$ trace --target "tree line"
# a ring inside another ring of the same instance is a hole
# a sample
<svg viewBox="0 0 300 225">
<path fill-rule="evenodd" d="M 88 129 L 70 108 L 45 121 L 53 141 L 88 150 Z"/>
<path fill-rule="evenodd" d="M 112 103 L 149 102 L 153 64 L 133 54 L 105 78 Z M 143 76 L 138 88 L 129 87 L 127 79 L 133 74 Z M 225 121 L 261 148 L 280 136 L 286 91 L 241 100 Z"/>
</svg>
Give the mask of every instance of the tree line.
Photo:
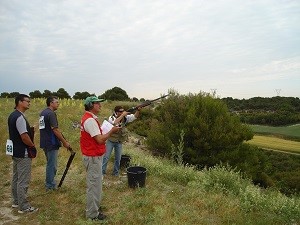
<svg viewBox="0 0 300 225">
<path fill-rule="evenodd" d="M 243 123 L 252 124 L 266 125 L 277 126 L 281 126 L 295 124 L 300 122 L 300 99 L 297 97 L 283 97 L 278 96 L 274 97 L 268 98 L 259 97 L 255 97 L 248 99 L 234 99 L 230 97 L 224 98 L 222 99 L 227 105 L 231 113 L 238 115 Z"/>
<path fill-rule="evenodd" d="M 56 92 L 52 92 L 49 90 L 45 90 L 42 92 L 39 90 L 35 90 L 29 93 L 30 98 L 46 98 L 52 95 L 55 96 L 59 97 L 61 99 L 77 99 L 82 100 L 88 97 L 89 96 L 96 96 L 96 94 L 94 93 L 90 93 L 86 91 L 82 92 L 75 92 L 75 94 L 71 97 L 67 91 L 63 88 L 59 88 Z M 107 100 L 118 101 L 145 101 L 145 99 L 143 98 L 139 99 L 135 97 L 131 98 L 130 98 L 126 92 L 126 91 L 119 87 L 114 87 L 112 88 L 107 90 L 102 94 L 97 97 L 105 99 Z M 14 98 L 21 93 L 17 92 L 3 92 L 0 94 L 0 98 Z"/>
</svg>

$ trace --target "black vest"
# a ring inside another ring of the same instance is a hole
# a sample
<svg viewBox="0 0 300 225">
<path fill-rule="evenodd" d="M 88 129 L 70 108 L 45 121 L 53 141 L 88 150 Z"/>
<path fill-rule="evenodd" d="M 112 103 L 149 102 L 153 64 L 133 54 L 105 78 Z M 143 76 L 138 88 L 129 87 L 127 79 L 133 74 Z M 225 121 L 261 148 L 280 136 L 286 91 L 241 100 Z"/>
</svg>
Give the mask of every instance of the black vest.
<svg viewBox="0 0 300 225">
<path fill-rule="evenodd" d="M 33 135 L 34 137 L 33 130 L 30 129 L 30 126 L 28 122 L 24 116 L 20 111 L 16 110 L 13 112 L 12 112 L 8 118 L 9 136 L 10 140 L 12 140 L 13 144 L 13 157 L 22 158 L 24 158 L 25 154 L 25 149 L 30 146 L 28 146 L 22 141 L 21 136 L 18 131 L 16 127 L 16 123 L 17 119 L 21 116 L 23 116 L 26 122 L 26 126 L 27 132 L 32 141 L 33 141 Z"/>
</svg>

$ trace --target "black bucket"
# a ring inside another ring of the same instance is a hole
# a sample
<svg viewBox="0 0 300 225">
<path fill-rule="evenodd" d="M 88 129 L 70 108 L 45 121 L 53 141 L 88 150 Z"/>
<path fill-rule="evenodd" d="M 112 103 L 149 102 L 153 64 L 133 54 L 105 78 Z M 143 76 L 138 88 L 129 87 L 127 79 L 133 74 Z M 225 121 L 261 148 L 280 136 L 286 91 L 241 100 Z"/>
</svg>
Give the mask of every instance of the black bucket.
<svg viewBox="0 0 300 225">
<path fill-rule="evenodd" d="M 128 167 L 126 171 L 127 171 L 128 183 L 129 187 L 132 188 L 141 187 L 145 187 L 146 173 L 147 172 L 146 168 L 139 166 L 131 166 L 133 167 Z"/>
<path fill-rule="evenodd" d="M 120 168 L 125 168 L 129 167 L 131 158 L 129 155 L 121 155 L 120 166 Z"/>
</svg>

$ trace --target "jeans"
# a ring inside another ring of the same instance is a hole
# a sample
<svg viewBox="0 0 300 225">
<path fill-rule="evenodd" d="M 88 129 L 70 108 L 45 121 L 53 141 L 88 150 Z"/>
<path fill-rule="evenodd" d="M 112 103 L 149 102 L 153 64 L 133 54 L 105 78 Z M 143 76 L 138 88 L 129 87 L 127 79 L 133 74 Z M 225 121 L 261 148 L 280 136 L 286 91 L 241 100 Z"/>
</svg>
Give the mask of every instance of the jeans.
<svg viewBox="0 0 300 225">
<path fill-rule="evenodd" d="M 44 150 L 47 162 L 46 169 L 46 182 L 45 186 L 47 190 L 55 189 L 56 187 L 55 177 L 57 170 L 57 166 L 58 150 L 52 150 L 42 149 Z"/>
<path fill-rule="evenodd" d="M 106 174 L 107 165 L 111 154 L 113 149 L 115 150 L 115 158 L 113 171 L 113 175 L 118 176 L 119 174 L 120 167 L 120 163 L 122 151 L 122 143 L 117 142 L 113 142 L 109 140 L 107 140 L 106 143 L 106 152 L 103 159 L 102 172 L 104 174 Z"/>
</svg>

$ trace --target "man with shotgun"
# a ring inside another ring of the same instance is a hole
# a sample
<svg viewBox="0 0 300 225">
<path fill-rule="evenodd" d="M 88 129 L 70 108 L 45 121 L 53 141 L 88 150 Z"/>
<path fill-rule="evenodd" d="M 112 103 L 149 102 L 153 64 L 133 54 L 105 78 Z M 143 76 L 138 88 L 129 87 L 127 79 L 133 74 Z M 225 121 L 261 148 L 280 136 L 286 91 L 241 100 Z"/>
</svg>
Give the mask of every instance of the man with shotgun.
<svg viewBox="0 0 300 225">
<path fill-rule="evenodd" d="M 113 125 L 121 127 L 120 131 L 111 135 L 108 139 L 106 143 L 106 151 L 105 155 L 103 159 L 102 171 L 103 175 L 106 174 L 107 165 L 110 157 L 114 148 L 115 154 L 115 158 L 113 170 L 113 176 L 119 176 L 121 156 L 122 154 L 122 146 L 123 142 L 127 141 L 128 137 L 128 133 L 126 127 L 127 124 L 132 122 L 138 118 L 140 114 L 140 110 L 145 107 L 160 99 L 167 97 L 169 95 L 164 95 L 164 96 L 157 98 L 153 100 L 149 100 L 137 106 L 133 107 L 126 111 L 124 109 L 122 106 L 116 106 L 114 109 L 114 113 L 108 118 L 108 122 Z"/>
<path fill-rule="evenodd" d="M 44 151 L 46 158 L 47 162 L 46 167 L 46 173 L 45 186 L 47 191 L 56 189 L 56 183 L 55 178 L 57 170 L 57 165 L 58 151 L 62 143 L 65 148 L 70 149 L 71 147 L 69 143 L 64 137 L 58 127 L 58 123 L 57 116 L 55 112 L 59 106 L 59 101 L 57 96 L 51 96 L 46 99 L 46 103 L 47 107 L 40 114 L 39 122 L 40 136 L 40 146 Z"/>
</svg>

